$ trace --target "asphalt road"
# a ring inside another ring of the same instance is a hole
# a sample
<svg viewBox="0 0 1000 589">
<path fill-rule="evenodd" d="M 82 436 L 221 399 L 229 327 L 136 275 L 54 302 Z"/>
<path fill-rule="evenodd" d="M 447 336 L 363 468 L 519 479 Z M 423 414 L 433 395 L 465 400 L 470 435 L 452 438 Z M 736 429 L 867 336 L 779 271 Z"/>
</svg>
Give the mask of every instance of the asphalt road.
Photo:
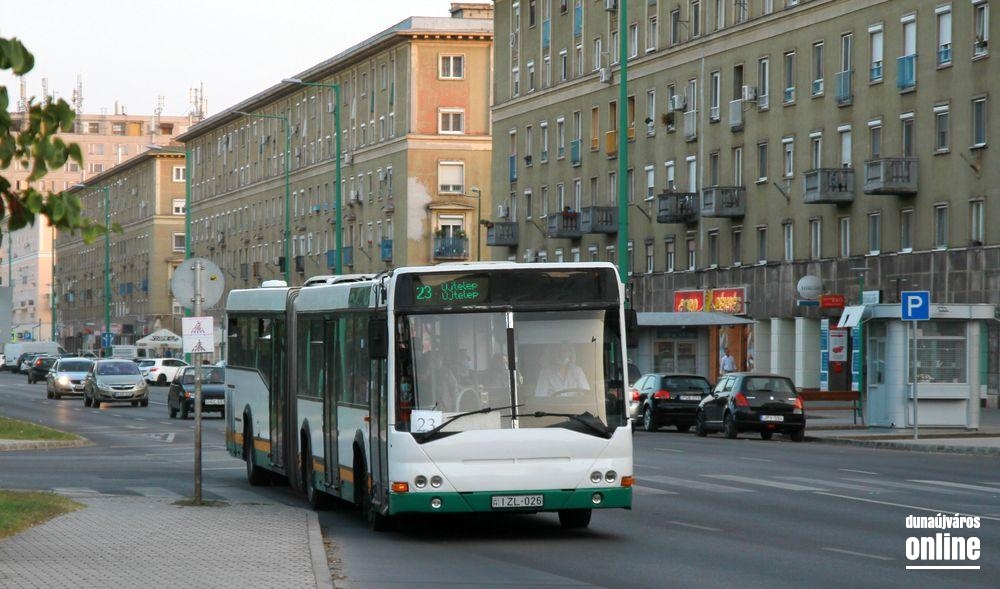
<svg viewBox="0 0 1000 589">
<path fill-rule="evenodd" d="M 671 587 L 684 585 L 766 587 L 995 587 L 1000 567 L 1000 462 L 996 457 L 930 454 L 808 443 L 795 444 L 780 436 L 768 443 L 746 434 L 738 440 L 664 432 L 635 434 L 636 486 L 633 510 L 596 511 L 589 529 L 564 532 L 553 514 L 408 519 L 400 531 L 383 535 L 370 532 L 356 511 L 346 508 L 324 511 L 319 518 L 340 562 L 342 587 Z M 44 385 L 27 386 L 25 377 L 0 373 L 0 414 L 77 432 L 96 442 L 94 446 L 67 450 L 0 453 L 0 486 L 10 488 L 90 490 L 94 493 L 189 497 L 193 491 L 193 421 L 169 420 L 164 400 L 166 388 L 154 388 L 150 407 L 110 406 L 90 410 L 79 399 L 45 400 Z M 204 420 L 204 497 L 248 502 L 265 500 L 303 506 L 305 501 L 285 487 L 251 488 L 245 483 L 242 463 L 225 454 L 221 420 L 213 416 Z M 907 538 L 931 536 L 939 532 L 962 538 L 979 537 L 982 552 L 978 561 L 908 560 Z M 906 516 L 933 516 L 939 513 L 979 515 L 980 529 L 907 529 Z M 907 565 L 979 565 L 981 570 L 906 570 Z"/>
</svg>

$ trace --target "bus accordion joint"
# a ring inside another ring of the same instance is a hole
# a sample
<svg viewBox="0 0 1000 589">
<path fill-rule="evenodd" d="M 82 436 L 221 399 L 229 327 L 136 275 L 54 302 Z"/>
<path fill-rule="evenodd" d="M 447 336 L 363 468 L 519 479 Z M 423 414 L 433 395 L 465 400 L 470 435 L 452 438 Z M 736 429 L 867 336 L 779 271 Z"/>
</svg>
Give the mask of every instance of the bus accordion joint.
<svg viewBox="0 0 1000 589">
<path fill-rule="evenodd" d="M 625 488 L 631 488 L 634 483 L 634 476 L 623 476 L 621 480 L 621 486 Z"/>
</svg>

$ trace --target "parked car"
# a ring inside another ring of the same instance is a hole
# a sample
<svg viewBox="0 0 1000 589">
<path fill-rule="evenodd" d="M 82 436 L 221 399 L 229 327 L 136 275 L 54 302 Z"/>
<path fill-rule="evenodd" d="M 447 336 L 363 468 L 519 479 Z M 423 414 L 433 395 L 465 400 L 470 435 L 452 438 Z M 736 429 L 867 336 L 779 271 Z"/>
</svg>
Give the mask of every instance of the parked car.
<svg viewBox="0 0 1000 589">
<path fill-rule="evenodd" d="M 644 375 L 637 380 L 632 389 L 629 410 L 633 423 L 640 422 L 645 431 L 652 432 L 663 426 L 672 425 L 682 432 L 687 432 L 694 423 L 700 400 L 711 393 L 711 385 L 707 379 L 699 375 L 650 373 Z"/>
<path fill-rule="evenodd" d="M 180 370 L 171 383 L 167 396 L 169 416 L 175 418 L 179 411 L 181 419 L 186 419 L 188 415 L 194 413 L 196 396 L 195 385 L 195 378 L 197 367 L 189 366 Z M 225 390 L 225 369 L 218 366 L 201 366 L 201 374 L 202 412 L 219 412 L 224 418 Z"/>
<path fill-rule="evenodd" d="M 44 381 L 49 371 L 58 359 L 57 357 L 45 355 L 34 356 L 27 371 L 27 376 L 28 384 L 34 384 L 35 382 Z"/>
<path fill-rule="evenodd" d="M 84 383 L 87 373 L 93 365 L 93 360 L 83 357 L 69 357 L 59 359 L 50 370 L 46 376 L 47 397 L 58 399 L 65 395 L 84 395 Z"/>
<path fill-rule="evenodd" d="M 165 386 L 172 381 L 181 368 L 189 366 L 189 364 L 180 359 L 172 358 L 147 358 L 139 361 L 138 366 L 147 382 Z"/>
<path fill-rule="evenodd" d="M 85 379 L 84 386 L 84 406 L 100 407 L 102 402 L 131 402 L 132 406 L 148 406 L 149 400 L 148 396 L 149 390 L 148 385 L 134 362 L 121 359 L 102 359 L 94 362 Z"/>
<path fill-rule="evenodd" d="M 806 418 L 801 397 L 797 394 L 793 383 L 789 378 L 771 374 L 747 373 L 731 373 L 722 377 L 711 394 L 700 401 L 695 424 L 697 435 L 704 436 L 710 431 L 723 431 L 728 438 L 736 438 L 741 431 L 758 431 L 762 439 L 770 440 L 775 432 L 788 434 L 793 441 L 800 442 L 804 439 Z"/>
</svg>

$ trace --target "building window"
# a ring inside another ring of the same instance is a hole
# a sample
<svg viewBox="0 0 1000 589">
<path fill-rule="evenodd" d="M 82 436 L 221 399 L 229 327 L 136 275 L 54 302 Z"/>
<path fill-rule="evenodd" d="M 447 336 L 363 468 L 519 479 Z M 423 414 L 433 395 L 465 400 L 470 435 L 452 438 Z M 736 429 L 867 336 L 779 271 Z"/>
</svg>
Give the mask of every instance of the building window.
<svg viewBox="0 0 1000 589">
<path fill-rule="evenodd" d="M 719 71 L 713 71 L 710 75 L 710 115 L 709 117 L 711 122 L 718 122 L 720 119 L 720 105 L 721 83 L 721 75 Z"/>
<path fill-rule="evenodd" d="M 852 132 L 850 126 L 844 126 L 842 127 L 838 127 L 838 131 L 840 138 L 840 162 L 842 167 L 851 169 L 853 160 L 852 153 Z"/>
<path fill-rule="evenodd" d="M 440 58 L 440 79 L 464 79 L 464 56 L 460 55 L 442 55 Z"/>
<path fill-rule="evenodd" d="M 822 237 L 821 233 L 822 221 L 821 219 L 810 219 L 809 223 L 810 237 L 810 248 L 809 255 L 810 259 L 816 260 L 822 258 Z"/>
<path fill-rule="evenodd" d="M 839 253 L 840 257 L 845 258 L 850 256 L 851 249 L 850 236 L 851 238 L 850 217 L 841 217 L 839 220 Z"/>
<path fill-rule="evenodd" d="M 824 91 L 824 43 L 821 41 L 813 44 L 812 51 L 812 66 L 813 78 L 811 90 L 813 96 L 821 95 Z"/>
<path fill-rule="evenodd" d="M 881 82 L 883 78 L 883 34 L 882 25 L 877 25 L 869 29 L 869 41 L 871 58 L 870 67 L 870 82 Z"/>
<path fill-rule="evenodd" d="M 768 146 L 767 142 L 762 142 L 757 144 L 757 182 L 762 183 L 767 181 L 768 151 Z"/>
<path fill-rule="evenodd" d="M 952 40 L 951 5 L 945 5 L 937 8 L 937 27 L 938 31 L 937 64 L 940 66 L 951 64 L 952 60 Z"/>
<path fill-rule="evenodd" d="M 822 167 L 822 133 L 810 133 L 810 169 L 816 169 Z"/>
<path fill-rule="evenodd" d="M 670 14 L 670 44 L 675 45 L 681 42 L 680 35 L 680 26 L 681 22 L 680 17 L 680 8 L 672 10 Z"/>
<path fill-rule="evenodd" d="M 464 110 L 460 109 L 447 109 L 443 108 L 439 110 L 439 134 L 460 134 L 464 133 Z"/>
<path fill-rule="evenodd" d="M 654 243 L 647 243 L 645 246 L 646 274 L 651 274 L 654 270 Z"/>
<path fill-rule="evenodd" d="M 645 166 L 646 189 L 645 194 L 645 198 L 648 202 L 653 199 L 655 195 L 655 169 L 653 165 Z"/>
<path fill-rule="evenodd" d="M 757 239 L 757 264 L 765 264 L 767 261 L 767 230 L 766 226 L 757 227 L 756 233 Z"/>
<path fill-rule="evenodd" d="M 527 87 L 527 92 L 532 92 L 536 89 L 535 70 L 535 65 L 533 61 L 528 61 L 526 65 Z"/>
<path fill-rule="evenodd" d="M 675 243 L 673 238 L 668 238 L 665 242 L 665 272 L 675 272 Z"/>
<path fill-rule="evenodd" d="M 948 216 L 948 206 L 946 205 L 938 205 L 934 206 L 934 247 L 941 249 L 948 247 L 948 225 L 949 221 Z"/>
<path fill-rule="evenodd" d="M 658 19 L 655 13 L 656 5 L 655 7 L 655 1 L 650 8 L 654 13 L 647 15 L 647 40 L 646 47 L 647 51 L 654 51 L 657 49 L 658 37 Z"/>
<path fill-rule="evenodd" d="M 174 233 L 172 241 L 172 251 L 177 252 L 182 252 L 186 251 L 186 242 L 184 233 Z"/>
<path fill-rule="evenodd" d="M 935 131 L 935 139 L 934 148 L 937 153 L 947 152 L 949 149 L 949 109 L 948 105 L 934 107 Z"/>
<path fill-rule="evenodd" d="M 784 89 L 783 102 L 787 104 L 795 101 L 795 51 L 785 52 L 783 57 L 784 65 Z"/>
<path fill-rule="evenodd" d="M 666 189 L 669 191 L 675 190 L 676 186 L 676 180 L 675 176 L 676 170 L 675 162 L 672 160 L 665 163 Z"/>
<path fill-rule="evenodd" d="M 906 113 L 900 117 L 901 121 L 902 156 L 906 157 L 914 157 L 914 145 L 915 141 L 914 134 L 914 127 L 913 112 Z"/>
<path fill-rule="evenodd" d="M 989 23 L 989 3 L 985 0 L 973 0 L 973 31 L 974 35 L 973 56 L 975 58 L 985 55 L 988 51 Z"/>
<path fill-rule="evenodd" d="M 869 123 L 869 134 L 870 156 L 871 159 L 881 159 L 881 135 L 882 129 L 881 124 L 873 124 Z"/>
<path fill-rule="evenodd" d="M 868 214 L 868 247 L 870 255 L 876 255 L 880 253 L 881 249 L 881 214 L 877 212 Z"/>
<path fill-rule="evenodd" d="M 696 240 L 693 238 L 689 238 L 686 240 L 687 254 L 687 271 L 693 271 L 697 268 L 696 261 Z"/>
<path fill-rule="evenodd" d="M 740 266 L 742 257 L 741 255 L 742 241 L 742 227 L 733 228 L 732 235 L 732 262 L 734 266 Z"/>
<path fill-rule="evenodd" d="M 984 147 L 987 143 L 987 105 L 986 98 L 984 97 L 972 100 L 972 137 L 973 143 L 972 147 Z"/>
<path fill-rule="evenodd" d="M 185 215 L 186 209 L 186 203 L 185 199 L 172 199 L 172 215 Z"/>
<path fill-rule="evenodd" d="M 691 36 L 693 38 L 701 35 L 701 5 L 700 0 L 691 0 L 689 4 L 689 16 Z"/>
<path fill-rule="evenodd" d="M 910 252 L 913 248 L 913 215 L 914 213 L 912 209 L 905 209 L 900 212 L 900 250 L 903 252 Z"/>
<path fill-rule="evenodd" d="M 974 246 L 983 245 L 985 236 L 984 215 L 984 200 L 975 200 L 970 202 L 970 244 Z"/>
<path fill-rule="evenodd" d="M 790 179 L 794 174 L 794 138 L 782 138 L 783 156 L 783 176 Z"/>
<path fill-rule="evenodd" d="M 174 166 L 172 170 L 172 180 L 175 182 L 184 182 L 186 178 L 186 166 Z"/>
<path fill-rule="evenodd" d="M 439 193 L 447 193 L 460 194 L 464 193 L 464 163 L 460 162 L 439 162 L 438 167 Z"/>
<path fill-rule="evenodd" d="M 548 124 L 544 120 L 540 125 L 541 135 L 541 146 L 540 159 L 541 163 L 546 163 L 548 160 L 548 147 L 549 141 Z"/>
<path fill-rule="evenodd" d="M 758 62 L 758 89 L 757 104 L 759 109 L 766 109 L 769 104 L 769 58 L 761 58 Z"/>
<path fill-rule="evenodd" d="M 794 261 L 794 227 L 792 223 L 784 223 L 782 228 L 783 232 L 783 257 L 784 261 Z"/>
<path fill-rule="evenodd" d="M 710 268 L 718 268 L 719 246 L 719 235 L 718 230 L 710 230 L 707 235 L 708 263 Z"/>
</svg>

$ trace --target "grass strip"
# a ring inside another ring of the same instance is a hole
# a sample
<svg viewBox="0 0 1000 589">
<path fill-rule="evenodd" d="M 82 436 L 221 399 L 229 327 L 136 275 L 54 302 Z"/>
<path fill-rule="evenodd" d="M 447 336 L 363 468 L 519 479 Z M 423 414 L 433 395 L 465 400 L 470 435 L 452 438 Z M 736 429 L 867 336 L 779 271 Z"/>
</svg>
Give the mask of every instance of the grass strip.
<svg viewBox="0 0 1000 589">
<path fill-rule="evenodd" d="M 80 438 L 74 434 L 60 431 L 43 426 L 31 423 L 4 417 L 0 417 L 0 439 L 17 440 L 65 441 L 68 440 L 78 440 Z"/>
<path fill-rule="evenodd" d="M 0 490 L 0 538 L 12 536 L 31 527 L 45 522 L 57 516 L 85 507 L 81 504 L 56 494 L 47 492 L 16 491 Z"/>
</svg>

